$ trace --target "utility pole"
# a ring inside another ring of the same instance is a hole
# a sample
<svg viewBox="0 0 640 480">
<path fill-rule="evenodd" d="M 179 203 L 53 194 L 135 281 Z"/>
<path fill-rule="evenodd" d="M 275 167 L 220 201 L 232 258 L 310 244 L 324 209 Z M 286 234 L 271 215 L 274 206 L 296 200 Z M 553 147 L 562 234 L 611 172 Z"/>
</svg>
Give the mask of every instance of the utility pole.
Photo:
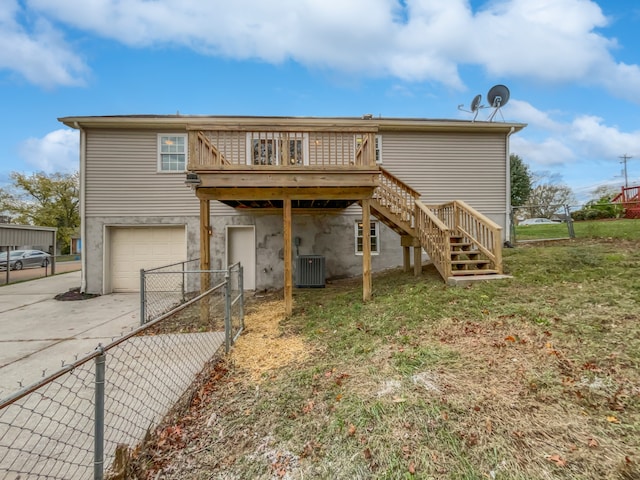
<svg viewBox="0 0 640 480">
<path fill-rule="evenodd" d="M 627 166 L 627 161 L 632 158 L 632 156 L 628 156 L 625 152 L 625 155 L 618 157 L 623 160 L 619 163 L 622 163 L 624 167 L 624 173 L 625 185 L 624 183 L 625 188 L 628 188 Z"/>
</svg>

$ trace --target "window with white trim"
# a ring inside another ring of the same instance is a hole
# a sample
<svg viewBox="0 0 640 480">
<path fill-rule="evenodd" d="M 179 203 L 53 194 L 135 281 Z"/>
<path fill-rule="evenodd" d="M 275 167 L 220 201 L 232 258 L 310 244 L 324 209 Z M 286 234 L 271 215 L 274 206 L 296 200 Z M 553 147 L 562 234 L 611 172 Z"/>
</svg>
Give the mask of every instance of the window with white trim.
<svg viewBox="0 0 640 480">
<path fill-rule="evenodd" d="M 382 135 L 375 135 L 375 160 L 377 164 L 383 164 L 382 157 Z M 362 143 L 364 137 L 356 136 L 355 141 L 355 153 Z"/>
<path fill-rule="evenodd" d="M 186 171 L 187 157 L 187 134 L 158 134 L 158 171 L 163 172 L 182 172 Z"/>
<path fill-rule="evenodd" d="M 370 236 L 371 254 L 378 254 L 380 250 L 379 233 L 379 223 L 376 221 L 371 221 L 369 226 L 370 230 Z M 355 226 L 355 251 L 356 255 L 363 255 L 363 221 L 356 221 Z"/>
<path fill-rule="evenodd" d="M 308 165 L 309 152 L 308 139 L 308 134 L 301 132 L 290 132 L 286 133 L 274 132 L 249 132 L 247 135 L 247 163 L 250 165 Z"/>
</svg>

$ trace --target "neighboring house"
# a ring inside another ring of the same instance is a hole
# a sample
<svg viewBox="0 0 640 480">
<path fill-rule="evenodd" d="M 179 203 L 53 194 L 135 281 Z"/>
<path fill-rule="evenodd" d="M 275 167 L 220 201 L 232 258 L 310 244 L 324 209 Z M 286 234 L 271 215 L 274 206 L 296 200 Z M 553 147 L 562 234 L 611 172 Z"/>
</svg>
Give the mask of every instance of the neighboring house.
<svg viewBox="0 0 640 480">
<path fill-rule="evenodd" d="M 501 270 L 500 254 L 492 251 L 501 246 L 509 215 L 509 136 L 523 128 L 524 124 L 446 120 L 376 118 L 307 118 L 138 115 L 60 118 L 61 123 L 81 131 L 80 153 L 83 289 L 91 294 L 139 290 L 139 269 L 200 257 L 203 266 L 219 270 L 236 261 L 243 262 L 246 289 L 290 288 L 292 257 L 299 255 L 323 255 L 327 279 L 352 276 L 410 263 L 409 248 L 414 247 L 414 263 L 422 264 L 422 246 L 434 261 L 448 255 L 450 231 L 444 244 L 432 228 L 457 228 L 458 218 L 480 218 L 491 226 L 466 225 L 480 236 L 471 240 L 472 250 L 499 256 L 484 264 L 490 272 Z M 466 270 L 475 257 L 466 254 L 457 266 L 436 263 L 445 279 L 453 274 L 451 269 Z M 201 241 L 200 231 L 210 235 L 210 242 Z"/>
<path fill-rule="evenodd" d="M 82 245 L 79 229 L 72 234 L 71 233 L 70 240 L 70 254 L 73 255 L 78 255 L 80 254 L 82 249 L 81 245 Z"/>
</svg>

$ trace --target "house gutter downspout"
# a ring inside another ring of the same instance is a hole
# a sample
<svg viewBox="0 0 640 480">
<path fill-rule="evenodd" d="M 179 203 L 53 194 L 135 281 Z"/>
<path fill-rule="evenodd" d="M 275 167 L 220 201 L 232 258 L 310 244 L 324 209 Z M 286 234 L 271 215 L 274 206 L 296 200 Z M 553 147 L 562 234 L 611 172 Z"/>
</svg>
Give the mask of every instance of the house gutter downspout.
<svg viewBox="0 0 640 480">
<path fill-rule="evenodd" d="M 81 281 L 80 290 L 83 294 L 86 290 L 86 267 L 87 260 L 85 252 L 86 252 L 86 230 L 85 207 L 86 187 L 85 189 L 86 171 L 86 134 L 84 129 L 80 126 L 78 122 L 74 122 L 74 128 L 78 129 L 80 133 L 80 143 L 79 147 L 80 151 L 80 167 L 79 171 L 80 179 L 79 193 L 80 209 L 80 217 L 81 223 L 80 227 L 81 249 Z"/>
<path fill-rule="evenodd" d="M 511 127 L 506 137 L 506 173 L 507 171 L 506 180 L 506 200 L 505 219 L 506 231 L 504 232 L 505 240 L 511 241 L 511 234 L 512 230 L 511 219 L 511 206 L 510 201 L 511 197 L 510 170 L 510 136 L 515 132 L 515 127 Z"/>
</svg>

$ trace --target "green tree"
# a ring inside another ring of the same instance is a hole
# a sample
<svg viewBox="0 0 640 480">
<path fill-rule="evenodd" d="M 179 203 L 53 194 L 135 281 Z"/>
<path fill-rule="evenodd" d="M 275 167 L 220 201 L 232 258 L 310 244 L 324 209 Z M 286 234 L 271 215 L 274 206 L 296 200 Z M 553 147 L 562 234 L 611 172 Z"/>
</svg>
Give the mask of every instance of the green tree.
<svg viewBox="0 0 640 480">
<path fill-rule="evenodd" d="M 515 154 L 510 154 L 510 176 L 511 206 L 520 206 L 525 204 L 529 198 L 532 190 L 532 181 L 528 166 L 524 162 L 522 158 Z"/>
<path fill-rule="evenodd" d="M 62 253 L 68 253 L 70 249 L 70 235 L 80 226 L 79 201 L 79 177 L 77 173 L 69 174 L 55 173 L 49 175 L 41 172 L 28 175 L 13 171 L 10 175 L 13 184 L 0 190 L 1 210 L 11 218 L 12 223 L 40 226 L 57 227 L 57 242 Z"/>
<path fill-rule="evenodd" d="M 587 202 L 584 208 L 573 213 L 572 216 L 575 220 L 590 220 L 606 218 L 620 218 L 624 213 L 624 205 L 617 203 L 612 203 L 612 199 L 618 195 L 620 191 L 614 187 L 608 186 L 601 186 L 592 192 L 593 198 Z"/>
</svg>

